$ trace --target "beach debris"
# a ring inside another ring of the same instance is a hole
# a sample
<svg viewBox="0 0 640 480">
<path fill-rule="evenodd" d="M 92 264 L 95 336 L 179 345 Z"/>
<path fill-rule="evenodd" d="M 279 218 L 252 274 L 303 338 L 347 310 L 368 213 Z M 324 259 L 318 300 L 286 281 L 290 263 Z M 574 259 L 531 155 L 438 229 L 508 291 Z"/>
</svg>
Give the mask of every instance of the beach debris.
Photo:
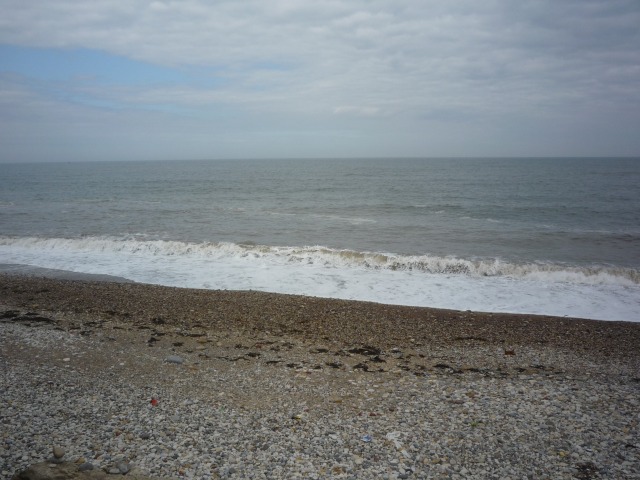
<svg viewBox="0 0 640 480">
<path fill-rule="evenodd" d="M 515 354 L 515 350 L 505 350 L 504 353 L 505 356 L 514 356 Z"/>
<path fill-rule="evenodd" d="M 156 398 L 152 398 L 150 401 L 150 404 L 153 406 L 157 406 L 159 402 L 158 401 Z"/>
<path fill-rule="evenodd" d="M 385 438 L 389 441 L 393 443 L 396 448 L 396 449 L 400 450 L 402 447 L 402 443 L 398 440 L 402 433 L 398 431 L 395 431 L 387 433 Z"/>
<path fill-rule="evenodd" d="M 372 436 L 368 434 L 366 434 L 360 439 L 366 443 L 370 443 L 372 440 Z"/>
</svg>

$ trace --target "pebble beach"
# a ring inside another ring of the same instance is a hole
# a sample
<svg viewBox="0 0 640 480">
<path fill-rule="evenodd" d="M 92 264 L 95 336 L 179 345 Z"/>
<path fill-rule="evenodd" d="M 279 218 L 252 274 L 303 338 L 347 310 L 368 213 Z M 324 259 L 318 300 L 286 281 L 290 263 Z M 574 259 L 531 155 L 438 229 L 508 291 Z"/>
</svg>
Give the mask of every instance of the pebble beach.
<svg viewBox="0 0 640 480">
<path fill-rule="evenodd" d="M 55 446 L 59 457 L 86 472 L 103 472 L 111 476 L 213 479 L 640 479 L 640 323 L 444 310 L 256 292 L 193 290 L 140 284 L 51 279 L 18 275 L 0 275 L 0 478 L 9 479 L 32 464 L 49 461 Z"/>
</svg>

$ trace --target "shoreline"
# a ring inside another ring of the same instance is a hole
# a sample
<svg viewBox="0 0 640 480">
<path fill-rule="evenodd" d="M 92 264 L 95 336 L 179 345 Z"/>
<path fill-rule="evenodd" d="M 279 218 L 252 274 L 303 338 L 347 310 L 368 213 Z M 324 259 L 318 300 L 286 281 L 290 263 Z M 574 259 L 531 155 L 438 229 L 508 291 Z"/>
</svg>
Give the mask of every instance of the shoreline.
<svg viewBox="0 0 640 480">
<path fill-rule="evenodd" d="M 410 260 L 406 265 L 382 267 L 382 278 L 375 259 L 371 265 L 366 261 L 356 268 L 307 269 L 305 255 L 312 255 L 311 263 L 337 260 L 315 258 L 314 247 L 307 253 L 280 256 L 277 248 L 263 259 L 244 258 L 246 253 L 236 252 L 218 259 L 220 244 L 193 244 L 158 241 L 120 244 L 118 239 L 80 239 L 99 243 L 90 248 L 107 249 L 110 259 L 104 269 L 122 277 L 105 275 L 98 273 L 90 274 L 20 265 L 8 265 L 5 269 L 37 276 L 85 280 L 128 281 L 186 288 L 242 291 L 247 290 L 383 303 L 388 304 L 474 311 L 529 314 L 617 321 L 640 321 L 639 294 L 636 269 L 599 266 L 566 266 L 546 267 L 536 264 L 511 264 L 508 268 L 492 273 L 493 263 L 502 264 L 497 257 L 481 268 L 472 261 L 461 258 L 426 258 L 427 263 L 435 260 L 434 274 L 414 275 Z M 75 243 L 72 239 L 41 239 L 46 242 L 53 240 L 52 245 L 43 245 L 40 254 L 57 256 L 67 250 L 58 241 Z M 213 263 L 198 260 L 199 255 L 214 256 Z M 84 258 L 77 267 L 82 271 L 91 260 Z M 138 249 L 154 251 L 153 255 L 137 254 Z M 341 255 L 340 251 L 329 249 L 329 257 Z M 72 251 L 83 245 L 69 246 Z M 74 261 L 64 261 L 70 268 Z M 119 251 L 123 256 L 110 257 Z M 512 268 L 519 272 L 511 276 Z M 234 245 L 242 250 L 246 246 Z M 261 251 L 253 253 L 261 257 Z M 118 266 L 111 264 L 117 259 Z"/>
<path fill-rule="evenodd" d="M 247 290 L 215 290 L 175 287 L 116 280 L 107 276 L 67 278 L 0 273 L 0 282 L 4 303 L 13 303 L 27 307 L 32 303 L 42 310 L 82 312 L 111 320 L 142 322 L 149 321 L 151 317 L 165 317 L 178 325 L 203 324 L 207 327 L 222 326 L 242 331 L 275 330 L 290 335 L 304 336 L 308 339 L 330 338 L 333 342 L 363 334 L 362 341 L 374 339 L 383 346 L 404 345 L 412 338 L 446 345 L 468 337 L 478 337 L 489 343 L 537 344 L 595 351 L 615 345 L 607 355 L 637 352 L 640 347 L 640 322 L 600 320 L 532 314 L 482 312 L 399 305 Z M 260 314 L 255 316 L 256 308 L 261 308 Z"/>
<path fill-rule="evenodd" d="M 0 451 L 1 478 L 10 478 L 15 471 L 47 458 L 53 444 L 62 445 L 70 462 L 82 460 L 104 470 L 124 462 L 157 478 L 500 478 L 630 478 L 640 474 L 640 438 L 637 413 L 640 406 L 640 323 L 603 321 L 516 314 L 467 312 L 256 292 L 197 290 L 140 284 L 64 280 L 0 274 L 0 362 L 4 370 L 1 393 L 4 442 Z"/>
<path fill-rule="evenodd" d="M 5 275 L 20 276 L 36 278 L 47 278 L 55 280 L 99 281 L 104 282 L 131 283 L 136 283 L 135 281 L 122 277 L 104 274 L 96 274 L 82 273 L 65 270 L 47 268 L 22 264 L 8 264 L 0 263 L 0 275 Z"/>
</svg>

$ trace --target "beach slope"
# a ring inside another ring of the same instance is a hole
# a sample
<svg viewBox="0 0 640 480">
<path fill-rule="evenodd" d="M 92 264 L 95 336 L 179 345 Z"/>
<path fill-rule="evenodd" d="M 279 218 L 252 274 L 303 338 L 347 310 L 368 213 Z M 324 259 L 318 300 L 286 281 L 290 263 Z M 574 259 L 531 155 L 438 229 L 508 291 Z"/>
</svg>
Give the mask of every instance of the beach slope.
<svg viewBox="0 0 640 480">
<path fill-rule="evenodd" d="M 254 292 L 191 290 L 139 284 L 62 280 L 0 274 L 0 339 L 2 443 L 0 449 L 0 472 L 5 479 L 29 465 L 48 459 L 53 445 L 64 449 L 66 460 L 108 471 L 119 468 L 160 478 L 631 478 L 640 475 L 640 323 L 453 311 Z"/>
</svg>

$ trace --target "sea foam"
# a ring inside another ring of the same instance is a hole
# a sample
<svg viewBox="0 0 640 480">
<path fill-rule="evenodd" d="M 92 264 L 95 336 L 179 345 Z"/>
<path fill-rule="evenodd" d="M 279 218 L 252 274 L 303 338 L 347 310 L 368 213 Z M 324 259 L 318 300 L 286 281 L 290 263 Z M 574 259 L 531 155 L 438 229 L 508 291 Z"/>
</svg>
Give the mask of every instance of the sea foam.
<svg viewBox="0 0 640 480">
<path fill-rule="evenodd" d="M 372 301 L 384 303 L 473 310 L 547 314 L 601 319 L 638 321 L 640 317 L 640 276 L 636 270 L 602 265 L 578 266 L 544 262 L 519 264 L 498 259 L 469 259 L 423 255 L 409 255 L 336 249 L 320 246 L 273 246 L 215 242 L 196 243 L 162 240 L 149 240 L 133 237 L 89 237 L 78 238 L 0 237 L 0 263 L 21 264 L 85 273 L 113 275 L 141 282 L 193 288 L 255 290 Z"/>
</svg>

